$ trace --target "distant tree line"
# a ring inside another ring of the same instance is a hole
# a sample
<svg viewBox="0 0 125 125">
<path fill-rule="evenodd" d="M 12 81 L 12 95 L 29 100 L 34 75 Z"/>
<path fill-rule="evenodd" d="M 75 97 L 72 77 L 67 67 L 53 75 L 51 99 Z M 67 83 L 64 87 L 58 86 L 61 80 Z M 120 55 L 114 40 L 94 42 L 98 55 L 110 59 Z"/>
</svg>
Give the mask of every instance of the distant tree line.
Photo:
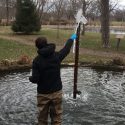
<svg viewBox="0 0 125 125">
<path fill-rule="evenodd" d="M 72 24 L 74 23 L 75 15 L 78 9 L 82 8 L 84 16 L 88 19 L 89 25 L 93 21 L 98 22 L 99 20 L 101 25 L 102 41 L 102 46 L 106 48 L 110 46 L 109 43 L 109 36 L 110 38 L 109 31 L 109 21 L 111 20 L 120 21 L 124 21 L 124 15 L 125 9 L 119 7 L 119 0 L 114 0 L 116 1 L 110 0 L 1 0 L 0 3 L 1 8 L 3 8 L 0 12 L 0 16 L 1 22 L 4 17 L 7 26 L 10 22 L 11 19 L 12 23 L 14 21 L 12 29 L 16 32 L 21 31 L 22 33 L 25 29 L 26 31 L 26 32 L 39 31 L 40 29 L 40 25 L 47 24 L 56 24 L 57 26 L 58 32 L 57 36 L 59 37 L 59 27 L 62 23 L 64 25 L 67 24 Z M 27 7 L 29 7 L 26 5 L 21 8 L 19 5 L 19 1 L 21 6 L 22 4 L 21 3 L 27 3 L 28 1 L 31 2 L 31 6 L 28 14 L 26 17 L 26 13 L 24 13 L 28 11 Z M 83 36 L 85 33 L 85 25 L 83 25 L 83 29 L 82 34 Z M 18 23 L 22 25 L 23 23 L 23 27 L 17 25 Z M 25 28 L 29 26 L 30 27 L 26 30 L 27 29 Z M 26 21 L 28 22 L 26 24 L 25 20 Z M 38 22 L 36 24 L 35 20 L 36 21 Z M 21 14 L 21 16 L 18 15 Z M 34 18 L 32 17 L 35 16 Z M 21 21 L 22 18 L 22 23 Z M 33 25 L 34 22 L 34 27 Z"/>
<path fill-rule="evenodd" d="M 60 20 L 60 24 L 63 24 L 72 23 L 74 16 L 79 8 L 82 8 L 83 10 L 83 14 L 89 19 L 90 23 L 93 21 L 99 20 L 101 14 L 100 3 L 101 0 L 52 0 L 32 0 L 34 3 L 37 9 L 41 22 L 41 24 L 47 24 L 47 23 L 51 24 L 58 23 L 58 20 Z M 0 0 L 0 20 L 5 19 L 6 19 L 6 25 L 8 25 L 10 20 L 14 20 L 16 12 L 16 8 L 17 2 L 19 0 Z M 109 0 L 110 14 L 110 19 L 113 20 L 119 21 L 123 21 L 124 19 L 125 8 L 120 8 L 119 5 L 119 1 L 117 0 L 115 2 L 111 0 Z"/>
</svg>

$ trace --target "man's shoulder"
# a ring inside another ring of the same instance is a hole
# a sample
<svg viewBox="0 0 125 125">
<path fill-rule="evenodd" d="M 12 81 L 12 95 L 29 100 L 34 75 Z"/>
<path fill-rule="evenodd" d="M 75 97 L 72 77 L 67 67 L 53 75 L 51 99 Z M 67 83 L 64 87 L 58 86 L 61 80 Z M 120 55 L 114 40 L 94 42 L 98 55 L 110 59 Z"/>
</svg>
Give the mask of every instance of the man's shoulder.
<svg viewBox="0 0 125 125">
<path fill-rule="evenodd" d="M 33 62 L 37 62 L 38 61 L 40 57 L 37 55 L 33 60 Z"/>
</svg>

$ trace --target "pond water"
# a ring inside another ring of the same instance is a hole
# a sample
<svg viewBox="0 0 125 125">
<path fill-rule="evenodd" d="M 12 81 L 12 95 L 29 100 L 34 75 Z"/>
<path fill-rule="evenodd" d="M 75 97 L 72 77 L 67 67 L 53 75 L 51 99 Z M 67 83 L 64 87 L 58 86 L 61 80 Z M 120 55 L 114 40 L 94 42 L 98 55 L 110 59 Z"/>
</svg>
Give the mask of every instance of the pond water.
<svg viewBox="0 0 125 125">
<path fill-rule="evenodd" d="M 125 35 L 125 29 L 121 29 L 120 27 L 118 28 L 110 28 L 110 34 L 118 35 L 117 34 Z M 89 27 L 87 29 L 86 27 L 86 32 L 92 32 L 99 33 L 101 29 L 98 27 L 92 27 L 94 28 Z"/>
<path fill-rule="evenodd" d="M 79 71 L 78 83 L 78 87 L 82 94 L 78 96 L 76 100 L 72 99 L 73 83 L 73 68 L 62 68 L 61 72 L 63 84 L 63 110 L 64 108 L 63 117 L 63 125 L 125 125 L 125 72 L 102 71 L 97 71 L 92 69 L 86 68 L 80 68 Z M 18 73 L 1 74 L 0 77 L 0 125 L 36 125 L 37 121 L 36 92 L 36 85 L 29 82 L 28 78 L 31 72 L 16 72 Z"/>
</svg>

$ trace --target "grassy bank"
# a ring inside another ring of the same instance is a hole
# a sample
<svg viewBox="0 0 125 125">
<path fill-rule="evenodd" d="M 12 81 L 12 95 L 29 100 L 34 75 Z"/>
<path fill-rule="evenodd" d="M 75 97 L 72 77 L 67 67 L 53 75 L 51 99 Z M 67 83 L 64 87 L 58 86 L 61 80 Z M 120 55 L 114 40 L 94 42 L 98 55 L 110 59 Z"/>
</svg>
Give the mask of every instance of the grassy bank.
<svg viewBox="0 0 125 125">
<path fill-rule="evenodd" d="M 42 36 L 43 36 L 47 37 L 49 42 L 52 42 L 56 44 L 57 46 L 57 50 L 61 49 L 60 48 L 59 46 L 63 46 L 65 43 L 65 42 L 70 36 L 74 31 L 70 30 L 60 30 L 59 33 L 59 37 L 57 37 L 57 30 L 55 29 L 47 29 L 43 28 L 39 33 L 35 33 L 31 35 L 18 35 L 13 33 L 10 29 L 10 27 L 0 27 L 0 60 L 7 59 L 13 59 L 15 60 L 19 58 L 23 55 L 27 55 L 31 58 L 33 58 L 36 54 L 35 47 L 32 45 L 34 45 L 34 41 L 37 37 Z M 110 45 L 111 47 L 107 49 L 102 48 L 101 39 L 101 35 L 98 33 L 86 33 L 85 36 L 81 36 L 80 43 L 80 47 L 97 51 L 117 53 L 125 53 L 125 39 L 122 40 L 120 44 L 119 51 L 116 50 L 116 45 L 117 41 L 115 37 L 115 35 L 111 35 L 110 40 Z M 102 60 L 103 61 L 108 61 L 112 59 L 109 57 L 105 57 L 102 55 L 93 55 L 93 53 L 81 53 L 80 56 L 79 60 L 85 62 L 93 62 Z M 71 52 L 70 55 L 63 61 L 68 62 L 73 62 L 74 58 L 73 54 Z"/>
<path fill-rule="evenodd" d="M 9 41 L 11 40 L 0 39 L 0 60 L 8 59 L 10 60 L 14 60 L 18 59 L 22 56 L 26 55 L 30 57 L 30 58 L 34 57 L 35 53 L 35 47 L 26 45 L 16 42 L 12 41 L 13 40 Z"/>
<path fill-rule="evenodd" d="M 80 43 L 81 47 L 91 49 L 104 51 L 108 51 L 115 52 L 113 51 L 119 52 L 120 52 L 124 53 L 125 51 L 125 39 L 122 39 L 120 43 L 119 50 L 117 51 L 116 47 L 117 43 L 117 40 L 115 35 L 110 35 L 110 48 L 105 49 L 105 48 L 102 47 L 101 38 L 101 34 L 97 33 L 86 33 L 86 35 L 85 36 L 81 36 L 81 42 Z"/>
</svg>

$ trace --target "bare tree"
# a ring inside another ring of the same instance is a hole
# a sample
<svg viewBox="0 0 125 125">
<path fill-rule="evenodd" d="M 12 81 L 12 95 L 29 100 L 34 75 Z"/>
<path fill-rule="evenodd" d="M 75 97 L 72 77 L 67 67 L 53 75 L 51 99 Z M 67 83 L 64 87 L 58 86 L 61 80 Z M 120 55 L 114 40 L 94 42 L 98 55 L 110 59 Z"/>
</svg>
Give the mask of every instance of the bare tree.
<svg viewBox="0 0 125 125">
<path fill-rule="evenodd" d="M 97 0 L 97 1 L 100 5 L 99 10 L 100 8 L 101 15 L 101 19 L 100 17 L 101 21 L 101 32 L 102 40 L 102 44 L 104 48 L 108 48 L 110 45 L 109 46 L 110 32 L 109 24 L 110 26 L 109 22 L 110 18 L 110 14 L 118 5 L 119 0 L 116 0 L 115 2 L 112 0 Z"/>
<path fill-rule="evenodd" d="M 72 19 L 73 19 L 74 15 L 73 9 L 72 6 L 71 0 L 66 0 L 65 3 L 65 7 L 63 8 L 64 14 L 64 15 L 68 21 Z"/>
<path fill-rule="evenodd" d="M 38 12 L 41 24 L 42 26 L 42 19 L 44 11 L 44 8 L 48 0 L 34 0 L 35 6 L 36 4 L 37 12 Z"/>
<path fill-rule="evenodd" d="M 47 12 L 48 14 L 49 10 L 51 15 L 51 11 L 52 11 L 55 4 L 53 1 L 49 0 L 33 0 L 36 6 L 37 10 L 38 13 L 40 18 L 41 24 L 41 26 L 43 21 L 47 16 Z M 44 18 L 43 19 L 43 17 L 44 17 Z"/>
<path fill-rule="evenodd" d="M 57 20 L 58 23 L 57 28 L 57 38 L 59 38 L 59 34 L 60 24 L 60 20 L 62 16 L 64 11 L 63 10 L 63 9 L 65 5 L 65 1 L 63 0 L 53 0 L 55 9 L 55 13 Z"/>
<path fill-rule="evenodd" d="M 100 1 L 101 9 L 101 27 L 102 39 L 102 43 L 104 48 L 108 48 L 109 46 L 109 36 L 110 38 L 109 31 L 109 0 L 102 0 Z"/>
<path fill-rule="evenodd" d="M 1 15 L 2 17 L 0 18 L 7 20 L 5 21 L 6 23 L 7 26 L 9 24 L 9 20 L 13 17 L 14 17 L 15 13 L 14 8 L 15 10 L 16 0 L 2 0 L 0 1 L 1 11 Z"/>
<path fill-rule="evenodd" d="M 87 4 L 86 0 L 81 0 L 82 4 L 82 7 L 83 15 L 86 16 Z M 85 25 L 83 24 L 82 36 L 83 35 L 85 34 Z"/>
<path fill-rule="evenodd" d="M 72 5 L 72 8 L 74 15 L 77 13 L 79 6 L 79 0 L 70 0 L 70 4 Z"/>
<path fill-rule="evenodd" d="M 124 8 L 120 8 L 122 9 L 115 10 L 113 14 L 112 13 L 113 18 L 117 21 L 121 21 L 124 22 L 125 20 L 125 9 Z"/>
<path fill-rule="evenodd" d="M 8 25 L 9 21 L 9 0 L 6 0 L 6 14 L 7 24 L 5 25 Z"/>
<path fill-rule="evenodd" d="M 119 8 L 119 4 L 120 0 L 114 0 L 116 1 L 112 0 L 109 0 L 109 10 L 111 13 L 114 9 L 115 10 Z"/>
<path fill-rule="evenodd" d="M 87 10 L 90 9 L 90 5 L 92 4 L 93 0 L 81 0 L 80 2 L 81 4 L 79 5 L 82 5 L 83 14 L 86 18 L 87 12 Z M 83 35 L 85 34 L 85 25 L 83 24 L 82 36 Z"/>
<path fill-rule="evenodd" d="M 92 20 L 95 21 L 97 19 L 99 19 L 101 14 L 100 9 L 100 5 L 97 1 L 93 1 L 90 5 L 89 9 L 87 11 L 87 15 L 86 16 Z"/>
</svg>

